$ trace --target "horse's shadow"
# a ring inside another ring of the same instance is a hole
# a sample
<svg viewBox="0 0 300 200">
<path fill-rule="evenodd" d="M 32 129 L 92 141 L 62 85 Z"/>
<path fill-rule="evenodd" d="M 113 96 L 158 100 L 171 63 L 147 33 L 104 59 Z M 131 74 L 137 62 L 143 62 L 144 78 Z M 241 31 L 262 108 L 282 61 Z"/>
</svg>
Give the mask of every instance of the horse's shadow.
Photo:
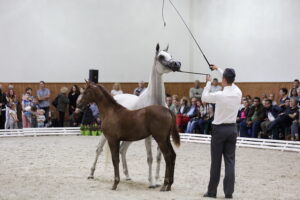
<svg viewBox="0 0 300 200">
<path fill-rule="evenodd" d="M 151 190 L 155 191 L 160 189 L 160 186 L 155 188 L 152 188 L 150 189 L 148 184 L 144 182 L 139 181 L 129 180 L 121 179 L 120 182 L 122 185 L 122 187 L 120 189 L 124 187 L 125 188 L 132 191 L 137 190 L 141 191 L 142 190 L 146 190 L 151 191 Z M 111 187 L 113 184 L 113 180 L 111 179 L 103 178 L 99 177 L 87 181 L 92 181 L 97 182 L 101 184 L 103 188 L 106 188 L 111 189 Z"/>
</svg>

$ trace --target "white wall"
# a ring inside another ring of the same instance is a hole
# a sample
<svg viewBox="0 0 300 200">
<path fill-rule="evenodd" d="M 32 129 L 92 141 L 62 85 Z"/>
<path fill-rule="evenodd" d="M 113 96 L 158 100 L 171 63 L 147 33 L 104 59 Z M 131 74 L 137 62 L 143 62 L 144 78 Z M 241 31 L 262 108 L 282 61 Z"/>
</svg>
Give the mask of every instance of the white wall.
<svg viewBox="0 0 300 200">
<path fill-rule="evenodd" d="M 88 68 L 95 68 L 100 70 L 100 80 L 104 82 L 136 82 L 140 80 L 148 80 L 150 70 L 152 66 L 155 46 L 158 41 L 164 46 L 169 43 L 170 51 L 174 58 L 182 61 L 183 69 L 188 70 L 208 72 L 207 66 L 196 48 L 184 26 L 167 0 L 165 7 L 165 17 L 168 25 L 164 29 L 161 14 L 162 0 L 24 0 L 0 0 L 0 82 L 30 82 L 42 80 L 49 82 L 82 82 L 88 75 Z M 297 67 L 297 57 L 300 51 L 300 11 L 300 1 L 294 0 L 188 0 L 183 1 L 173 0 L 173 1 L 193 30 L 199 42 L 206 53 L 210 62 L 226 67 L 232 66 L 236 68 L 238 76 L 238 81 L 290 81 L 300 74 L 300 67 Z M 173 73 L 166 75 L 165 80 L 170 82 L 193 81 L 196 76 Z"/>
</svg>

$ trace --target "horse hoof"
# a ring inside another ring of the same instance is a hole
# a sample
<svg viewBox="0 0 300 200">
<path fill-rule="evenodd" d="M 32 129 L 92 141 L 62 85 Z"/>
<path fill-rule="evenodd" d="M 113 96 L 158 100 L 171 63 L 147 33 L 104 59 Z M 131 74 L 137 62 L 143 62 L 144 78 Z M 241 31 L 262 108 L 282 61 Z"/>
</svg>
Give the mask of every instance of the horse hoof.
<svg viewBox="0 0 300 200">
<path fill-rule="evenodd" d="M 94 179 L 94 176 L 91 175 L 87 178 L 90 179 Z"/>
<path fill-rule="evenodd" d="M 164 186 L 162 186 L 160 190 L 162 192 L 166 191 L 166 187 Z"/>
<path fill-rule="evenodd" d="M 130 177 L 126 177 L 126 181 L 131 181 L 132 179 Z"/>
<path fill-rule="evenodd" d="M 162 186 L 160 184 L 156 184 L 155 186 L 156 188 Z"/>
<path fill-rule="evenodd" d="M 112 188 L 112 190 L 116 190 L 117 188 L 118 187 L 114 185 Z"/>
<path fill-rule="evenodd" d="M 151 189 L 155 189 L 157 187 L 154 185 L 150 185 L 149 188 Z"/>
</svg>

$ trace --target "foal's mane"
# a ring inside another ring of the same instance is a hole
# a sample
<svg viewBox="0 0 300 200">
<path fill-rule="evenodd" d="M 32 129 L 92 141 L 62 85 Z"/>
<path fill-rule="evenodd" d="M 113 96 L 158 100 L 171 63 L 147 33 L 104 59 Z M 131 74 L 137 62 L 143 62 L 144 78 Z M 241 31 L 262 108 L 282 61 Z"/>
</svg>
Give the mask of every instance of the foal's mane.
<svg viewBox="0 0 300 200">
<path fill-rule="evenodd" d="M 108 99 L 109 102 L 116 106 L 120 108 L 123 108 L 123 106 L 118 103 L 117 102 L 113 97 L 102 85 L 98 84 L 95 86 L 101 90 L 106 99 Z"/>
</svg>

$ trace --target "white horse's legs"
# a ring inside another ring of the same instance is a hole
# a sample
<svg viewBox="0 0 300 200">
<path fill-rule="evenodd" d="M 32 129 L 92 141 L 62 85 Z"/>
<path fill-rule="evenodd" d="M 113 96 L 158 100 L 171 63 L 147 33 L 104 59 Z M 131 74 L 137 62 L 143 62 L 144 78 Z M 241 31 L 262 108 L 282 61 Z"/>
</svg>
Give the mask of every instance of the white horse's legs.
<svg viewBox="0 0 300 200">
<path fill-rule="evenodd" d="M 126 157 L 126 153 L 128 149 L 129 145 L 130 147 L 131 142 L 122 142 L 120 147 L 120 151 L 122 162 L 123 168 L 123 172 L 126 177 L 126 180 L 131 180 L 130 176 L 129 175 L 127 164 Z"/>
<path fill-rule="evenodd" d="M 158 145 L 157 150 L 157 157 L 156 155 L 157 165 L 155 179 L 156 187 L 159 187 L 160 186 L 159 181 L 159 174 L 160 170 L 161 156 L 162 154 Z"/>
<path fill-rule="evenodd" d="M 153 161 L 152 152 L 152 148 L 151 144 L 152 140 L 152 136 L 150 136 L 145 139 L 145 143 L 147 154 L 147 159 L 149 170 L 149 174 L 148 178 L 149 184 L 149 188 L 155 188 L 156 185 L 155 184 L 153 180 L 152 173 L 152 165 Z"/>
<path fill-rule="evenodd" d="M 88 179 L 92 179 L 94 178 L 94 174 L 97 162 L 98 159 L 100 155 L 103 150 L 103 147 L 106 141 L 107 141 L 104 135 L 102 134 L 100 137 L 100 141 L 97 147 L 95 160 L 94 161 L 93 165 L 91 169 L 90 176 L 89 175 Z"/>
</svg>

